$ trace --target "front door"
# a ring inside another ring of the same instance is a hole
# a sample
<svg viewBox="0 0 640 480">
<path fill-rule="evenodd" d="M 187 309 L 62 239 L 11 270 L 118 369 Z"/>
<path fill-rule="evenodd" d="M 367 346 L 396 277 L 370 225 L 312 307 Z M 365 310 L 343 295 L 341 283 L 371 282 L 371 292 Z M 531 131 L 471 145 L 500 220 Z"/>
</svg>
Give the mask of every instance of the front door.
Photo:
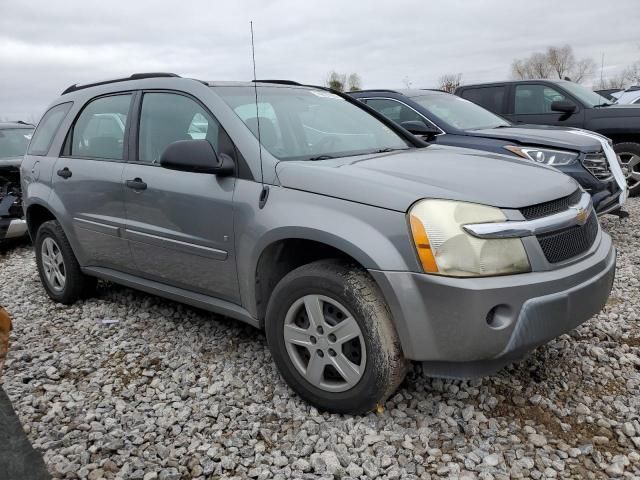
<svg viewBox="0 0 640 480">
<path fill-rule="evenodd" d="M 161 155 L 167 146 L 174 141 L 193 139 L 207 139 L 217 152 L 235 155 L 230 139 L 209 112 L 195 100 L 185 95 L 169 92 L 148 92 L 143 95 L 140 111 L 137 154 L 138 161 L 126 165 L 123 178 L 127 219 L 126 233 L 139 274 L 155 281 L 237 302 L 239 298 L 235 261 L 233 229 L 233 195 L 236 177 L 220 177 L 210 174 L 174 171 L 160 167 L 158 163 Z"/>
<path fill-rule="evenodd" d="M 550 125 L 555 125 L 569 127 L 581 127 L 583 123 L 584 113 L 584 109 L 576 103 L 574 99 L 568 97 L 558 89 L 544 84 L 516 84 L 512 90 L 513 94 L 513 114 L 505 116 L 515 123 Z M 566 100 L 573 102 L 577 107 L 574 113 L 570 113 L 556 112 L 551 109 L 551 104 L 555 101 L 561 101 Z"/>
<path fill-rule="evenodd" d="M 101 97 L 88 103 L 73 124 L 67 136 L 62 156 L 56 162 L 53 175 L 53 189 L 67 213 L 68 223 L 75 233 L 80 251 L 76 252 L 83 265 L 105 267 L 128 271 L 132 260 L 128 242 L 124 237 L 124 229 L 126 220 L 122 179 L 126 156 L 126 127 L 132 96 L 128 93 Z"/>
</svg>

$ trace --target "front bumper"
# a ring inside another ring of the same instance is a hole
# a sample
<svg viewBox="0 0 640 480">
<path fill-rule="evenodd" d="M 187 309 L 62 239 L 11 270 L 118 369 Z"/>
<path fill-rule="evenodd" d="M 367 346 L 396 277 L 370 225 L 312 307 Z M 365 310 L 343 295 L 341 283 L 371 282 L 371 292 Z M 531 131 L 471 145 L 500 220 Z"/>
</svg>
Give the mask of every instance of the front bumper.
<svg viewBox="0 0 640 480">
<path fill-rule="evenodd" d="M 6 240 L 14 238 L 18 238 L 26 235 L 27 231 L 27 225 L 25 219 L 5 218 L 0 218 L 0 241 Z"/>
<path fill-rule="evenodd" d="M 624 205 L 624 199 L 621 197 L 623 192 L 613 177 L 607 180 L 600 180 L 595 178 L 581 163 L 577 162 L 571 165 L 555 167 L 559 170 L 575 179 L 587 192 L 591 194 L 594 208 L 599 216 L 609 213 L 620 208 Z"/>
<path fill-rule="evenodd" d="M 451 377 L 474 376 L 494 371 L 511 362 L 522 358 L 531 350 L 576 327 L 600 311 L 606 302 L 612 287 L 615 270 L 616 253 L 609 236 L 602 231 L 598 246 L 584 259 L 558 269 L 515 275 L 479 278 L 456 278 L 408 272 L 369 271 L 380 287 L 393 315 L 405 356 L 411 360 L 427 362 L 427 370 L 432 374 Z M 493 311 L 499 316 L 498 323 L 492 316 Z"/>
</svg>

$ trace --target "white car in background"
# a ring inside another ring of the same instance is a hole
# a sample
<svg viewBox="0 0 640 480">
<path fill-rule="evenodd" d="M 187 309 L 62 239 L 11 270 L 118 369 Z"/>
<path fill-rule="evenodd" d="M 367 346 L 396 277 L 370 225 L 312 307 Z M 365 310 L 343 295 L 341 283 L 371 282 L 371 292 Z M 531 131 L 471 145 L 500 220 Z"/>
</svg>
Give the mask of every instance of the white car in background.
<svg viewBox="0 0 640 480">
<path fill-rule="evenodd" d="M 632 86 L 623 91 L 612 94 L 616 99 L 616 104 L 640 104 L 640 86 Z"/>
</svg>

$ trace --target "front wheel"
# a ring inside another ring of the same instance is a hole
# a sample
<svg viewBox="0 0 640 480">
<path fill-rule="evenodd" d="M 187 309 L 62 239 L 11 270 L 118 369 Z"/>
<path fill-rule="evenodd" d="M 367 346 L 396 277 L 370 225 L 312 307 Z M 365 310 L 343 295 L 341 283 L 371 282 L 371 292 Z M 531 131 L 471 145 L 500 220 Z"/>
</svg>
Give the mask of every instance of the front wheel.
<svg viewBox="0 0 640 480">
<path fill-rule="evenodd" d="M 614 150 L 619 157 L 621 166 L 626 179 L 629 190 L 629 195 L 634 196 L 640 194 L 640 143 L 630 142 L 622 142 L 614 145 Z"/>
<path fill-rule="evenodd" d="M 358 414 L 373 410 L 391 395 L 404 378 L 409 363 L 403 357 L 399 340 L 392 323 L 390 313 L 375 283 L 367 273 L 359 268 L 336 260 L 323 260 L 300 267 L 286 275 L 277 285 L 269 301 L 266 320 L 266 335 L 276 364 L 286 382 L 305 400 L 322 410 L 339 413 Z"/>
</svg>

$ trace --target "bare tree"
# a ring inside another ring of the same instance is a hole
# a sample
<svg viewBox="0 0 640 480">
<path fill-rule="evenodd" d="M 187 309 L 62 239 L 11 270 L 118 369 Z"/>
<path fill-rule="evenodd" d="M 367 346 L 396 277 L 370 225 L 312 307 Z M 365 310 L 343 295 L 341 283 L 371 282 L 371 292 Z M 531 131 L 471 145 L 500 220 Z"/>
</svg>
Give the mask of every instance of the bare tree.
<svg viewBox="0 0 640 480">
<path fill-rule="evenodd" d="M 640 85 L 640 61 L 633 64 L 626 69 L 624 73 L 627 81 L 632 85 Z"/>
<path fill-rule="evenodd" d="M 578 82 L 582 81 L 593 72 L 595 65 L 592 59 L 586 58 L 577 60 L 570 45 L 562 46 L 549 46 L 545 52 L 535 52 L 528 57 L 523 59 L 515 59 L 512 64 L 512 76 L 516 79 L 539 79 L 556 77 L 560 79 L 570 78 L 573 81 Z"/>
<path fill-rule="evenodd" d="M 360 76 L 356 73 L 352 73 L 348 76 L 348 80 L 347 82 L 349 91 L 353 92 L 361 89 L 361 80 Z"/>
<path fill-rule="evenodd" d="M 594 61 L 590 58 L 584 58 L 577 61 L 573 69 L 570 73 L 569 77 L 573 82 L 580 83 L 588 77 L 592 75 L 595 69 L 595 65 Z"/>
<path fill-rule="evenodd" d="M 346 75 L 333 71 L 328 74 L 325 84 L 330 88 L 342 92 L 345 90 L 347 79 Z"/>
<path fill-rule="evenodd" d="M 441 76 L 439 80 L 439 89 L 445 91 L 449 93 L 454 93 L 457 88 L 462 84 L 462 73 L 456 74 L 446 74 Z"/>
</svg>

